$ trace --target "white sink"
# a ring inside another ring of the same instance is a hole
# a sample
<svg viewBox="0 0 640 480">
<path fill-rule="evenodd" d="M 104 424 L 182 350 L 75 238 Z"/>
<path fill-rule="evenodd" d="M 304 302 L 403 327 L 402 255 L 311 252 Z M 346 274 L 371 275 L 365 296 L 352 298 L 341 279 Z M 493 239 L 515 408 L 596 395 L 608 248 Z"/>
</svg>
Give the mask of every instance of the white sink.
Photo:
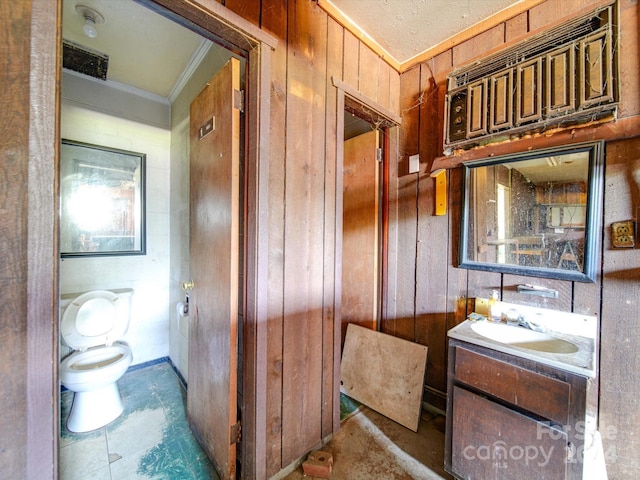
<svg viewBox="0 0 640 480">
<path fill-rule="evenodd" d="M 520 348 L 550 353 L 569 354 L 574 353 L 578 351 L 578 347 L 572 343 L 552 336 L 548 334 L 527 329 L 522 327 L 484 321 L 472 323 L 471 327 L 475 332 L 491 340 L 501 343 Z"/>
</svg>

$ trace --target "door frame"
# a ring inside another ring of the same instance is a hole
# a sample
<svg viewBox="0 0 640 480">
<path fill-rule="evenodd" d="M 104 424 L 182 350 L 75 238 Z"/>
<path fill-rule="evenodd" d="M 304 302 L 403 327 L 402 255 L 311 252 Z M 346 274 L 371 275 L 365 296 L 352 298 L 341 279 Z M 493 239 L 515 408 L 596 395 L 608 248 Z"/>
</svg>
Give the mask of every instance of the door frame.
<svg viewBox="0 0 640 480">
<path fill-rule="evenodd" d="M 31 73 L 29 87 L 32 108 L 29 118 L 29 156 L 30 172 L 27 189 L 31 213 L 28 218 L 29 234 L 27 270 L 27 286 L 30 293 L 27 297 L 27 370 L 26 374 L 27 410 L 26 475 L 28 479 L 58 478 L 59 412 L 50 406 L 59 404 L 58 343 L 58 262 L 59 256 L 57 211 L 59 176 L 58 170 L 60 135 L 60 102 L 62 7 L 60 0 L 32 0 L 30 40 Z M 247 73 L 245 89 L 246 232 L 245 251 L 245 309 L 244 328 L 242 472 L 247 478 L 266 478 L 266 389 L 267 301 L 269 132 L 268 123 L 270 115 L 271 52 L 277 47 L 277 39 L 213 0 L 135 0 L 145 6 L 208 38 L 226 48 L 247 58 Z"/>
<path fill-rule="evenodd" d="M 342 214 L 344 206 L 343 202 L 344 148 L 344 114 L 345 110 L 354 112 L 359 117 L 380 129 L 383 135 L 388 136 L 392 127 L 399 127 L 402 122 L 401 117 L 344 82 L 338 77 L 332 76 L 332 83 L 337 92 L 336 105 L 336 147 L 335 228 L 336 240 L 334 298 L 335 298 L 333 368 L 333 431 L 337 432 L 340 427 L 340 371 L 341 349 L 342 295 L 342 251 L 343 227 Z M 382 141 L 383 154 L 381 178 L 382 197 L 380 203 L 382 214 L 380 229 L 380 280 L 379 291 L 380 313 L 379 324 L 381 324 L 386 310 L 385 306 L 388 283 L 386 279 L 387 266 L 389 202 L 389 163 L 391 144 L 385 137 Z"/>
</svg>

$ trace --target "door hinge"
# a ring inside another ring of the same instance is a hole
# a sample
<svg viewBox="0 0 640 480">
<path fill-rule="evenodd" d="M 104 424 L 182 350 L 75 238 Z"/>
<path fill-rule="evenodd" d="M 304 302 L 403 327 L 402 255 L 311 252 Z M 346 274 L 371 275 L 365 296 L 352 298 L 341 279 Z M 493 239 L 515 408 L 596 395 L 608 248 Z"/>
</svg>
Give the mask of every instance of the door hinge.
<svg viewBox="0 0 640 480">
<path fill-rule="evenodd" d="M 376 160 L 381 163 L 383 160 L 383 149 L 381 148 L 377 148 L 376 151 Z"/>
<path fill-rule="evenodd" d="M 230 427 L 230 444 L 232 445 L 240 442 L 241 438 L 241 423 L 239 420 L 237 423 L 231 426 Z"/>
<path fill-rule="evenodd" d="M 244 113 L 244 103 L 245 105 L 244 96 L 244 90 L 234 90 L 234 108 Z"/>
</svg>

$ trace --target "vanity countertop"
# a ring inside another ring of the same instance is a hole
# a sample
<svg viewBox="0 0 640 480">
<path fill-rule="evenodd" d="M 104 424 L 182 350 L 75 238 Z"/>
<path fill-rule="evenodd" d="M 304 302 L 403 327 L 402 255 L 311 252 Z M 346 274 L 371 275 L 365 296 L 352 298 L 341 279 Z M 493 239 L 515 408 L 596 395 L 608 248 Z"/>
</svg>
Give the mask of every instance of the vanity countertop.
<svg viewBox="0 0 640 480">
<path fill-rule="evenodd" d="M 472 326 L 475 322 L 471 320 L 467 320 L 450 330 L 447 335 L 452 338 L 531 360 L 591 378 L 596 378 L 596 340 L 597 326 L 596 317 L 533 307 L 528 307 L 502 302 L 501 306 L 506 309 L 514 308 L 527 319 L 542 327 L 548 335 L 572 343 L 577 347 L 577 351 L 573 353 L 555 353 L 528 349 L 490 339 L 474 330 Z"/>
</svg>

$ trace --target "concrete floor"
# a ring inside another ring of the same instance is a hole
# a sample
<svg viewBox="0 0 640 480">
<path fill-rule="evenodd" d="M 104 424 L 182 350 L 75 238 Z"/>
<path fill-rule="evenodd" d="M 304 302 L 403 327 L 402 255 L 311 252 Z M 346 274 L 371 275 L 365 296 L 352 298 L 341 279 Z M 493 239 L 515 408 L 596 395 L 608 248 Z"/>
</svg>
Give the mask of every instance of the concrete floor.
<svg viewBox="0 0 640 480">
<path fill-rule="evenodd" d="M 367 407 L 363 406 L 343 422 L 340 430 L 322 450 L 332 453 L 333 459 L 332 480 L 369 480 L 373 479 L 396 480 L 430 480 L 453 479 L 444 470 L 444 417 L 424 412 L 417 432 L 413 432 Z M 283 478 L 287 480 L 310 480 L 316 477 L 305 477 L 301 466 Z"/>
</svg>

